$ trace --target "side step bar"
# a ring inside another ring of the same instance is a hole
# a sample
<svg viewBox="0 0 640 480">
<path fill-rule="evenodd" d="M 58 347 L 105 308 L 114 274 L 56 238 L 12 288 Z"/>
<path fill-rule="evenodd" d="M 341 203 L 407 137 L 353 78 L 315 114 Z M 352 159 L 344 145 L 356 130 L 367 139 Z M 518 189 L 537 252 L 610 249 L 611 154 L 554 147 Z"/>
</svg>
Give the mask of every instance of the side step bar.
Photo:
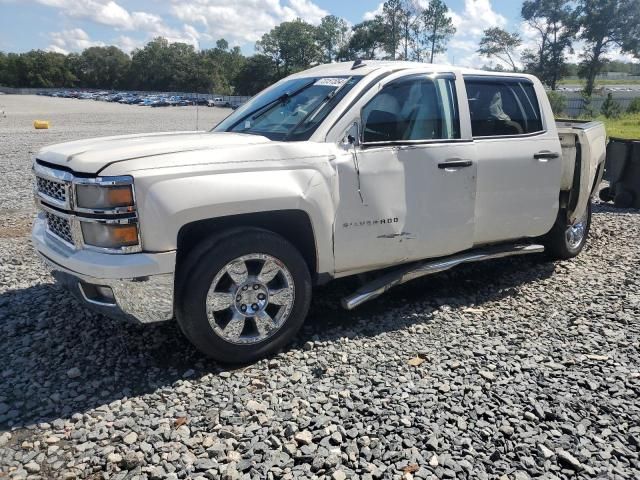
<svg viewBox="0 0 640 480">
<path fill-rule="evenodd" d="M 391 272 L 384 274 L 359 288 L 356 292 L 342 299 L 342 305 L 346 310 L 351 310 L 364 303 L 380 296 L 395 286 L 403 284 L 411 280 L 447 270 L 464 263 L 477 262 L 511 256 L 544 252 L 544 246 L 536 244 L 528 244 L 526 245 L 503 245 L 480 249 L 439 259 L 409 264 Z"/>
</svg>

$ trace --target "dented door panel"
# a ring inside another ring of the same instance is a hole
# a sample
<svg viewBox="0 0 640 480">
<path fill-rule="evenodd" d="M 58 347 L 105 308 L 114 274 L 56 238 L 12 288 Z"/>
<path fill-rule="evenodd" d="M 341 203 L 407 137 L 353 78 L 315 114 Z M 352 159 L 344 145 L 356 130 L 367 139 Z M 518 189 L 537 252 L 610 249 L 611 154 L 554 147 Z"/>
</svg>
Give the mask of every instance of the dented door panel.
<svg viewBox="0 0 640 480">
<path fill-rule="evenodd" d="M 407 216 L 403 190 L 404 174 L 402 166 L 397 160 L 395 147 L 376 148 L 376 149 L 350 151 L 335 159 L 339 178 L 338 193 L 339 197 L 334 232 L 336 274 L 355 270 L 364 271 L 404 261 L 409 257 L 405 227 Z M 357 155 L 357 162 L 359 166 L 359 176 L 357 171 L 355 155 Z"/>
<path fill-rule="evenodd" d="M 339 184 L 339 198 L 335 228 L 335 247 L 336 271 L 343 274 L 371 270 L 394 264 L 444 255 L 471 248 L 473 240 L 476 167 L 473 142 L 435 143 L 420 145 L 357 149 L 362 199 L 357 188 L 358 178 L 352 151 L 337 160 Z M 460 166 L 460 158 L 472 162 L 467 166 Z M 448 161 L 457 163 L 448 168 L 441 166 Z"/>
</svg>

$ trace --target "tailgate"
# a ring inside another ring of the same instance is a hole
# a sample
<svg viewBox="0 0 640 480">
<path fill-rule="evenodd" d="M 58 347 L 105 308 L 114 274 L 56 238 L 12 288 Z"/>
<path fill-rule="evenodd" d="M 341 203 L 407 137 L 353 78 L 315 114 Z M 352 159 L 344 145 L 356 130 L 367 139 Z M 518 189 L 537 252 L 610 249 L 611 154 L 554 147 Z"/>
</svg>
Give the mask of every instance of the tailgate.
<svg viewBox="0 0 640 480">
<path fill-rule="evenodd" d="M 568 212 L 568 222 L 573 222 L 585 212 L 593 190 L 598 175 L 601 175 L 602 168 L 598 169 L 606 159 L 606 131 L 603 122 L 558 121 L 557 126 L 563 149 L 563 190 L 571 190 L 570 210 Z M 578 187 L 578 192 L 574 191 L 575 187 Z"/>
</svg>

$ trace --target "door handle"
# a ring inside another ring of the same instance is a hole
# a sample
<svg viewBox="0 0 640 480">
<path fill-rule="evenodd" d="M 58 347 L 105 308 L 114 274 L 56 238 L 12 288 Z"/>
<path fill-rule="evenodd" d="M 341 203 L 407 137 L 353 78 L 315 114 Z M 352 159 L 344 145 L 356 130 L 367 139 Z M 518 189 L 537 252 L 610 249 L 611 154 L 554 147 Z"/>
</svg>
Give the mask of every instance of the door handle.
<svg viewBox="0 0 640 480">
<path fill-rule="evenodd" d="M 456 159 L 452 159 L 437 164 L 439 169 L 460 168 L 469 167 L 473 165 L 473 163 L 471 160 Z"/>
<path fill-rule="evenodd" d="M 543 160 L 556 159 L 560 157 L 561 156 L 557 153 L 553 152 L 543 152 L 545 151 L 534 154 L 534 159 L 539 160 Z"/>
</svg>

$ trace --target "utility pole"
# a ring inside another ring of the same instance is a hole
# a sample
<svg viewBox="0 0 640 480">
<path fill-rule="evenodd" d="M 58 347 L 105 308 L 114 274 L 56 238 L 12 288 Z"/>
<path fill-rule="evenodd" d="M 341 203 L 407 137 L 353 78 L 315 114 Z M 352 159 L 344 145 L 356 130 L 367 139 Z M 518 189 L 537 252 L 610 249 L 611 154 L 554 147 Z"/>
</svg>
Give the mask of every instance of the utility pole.
<svg viewBox="0 0 640 480">
<path fill-rule="evenodd" d="M 199 98 L 198 85 L 196 85 L 196 131 L 199 131 Z M 196 62 L 198 62 L 198 58 L 200 50 L 200 46 L 199 39 L 196 38 L 197 48 Z M 200 67 L 196 64 L 195 69 L 196 67 L 196 75 L 198 76 L 199 69 L 197 68 Z"/>
</svg>

